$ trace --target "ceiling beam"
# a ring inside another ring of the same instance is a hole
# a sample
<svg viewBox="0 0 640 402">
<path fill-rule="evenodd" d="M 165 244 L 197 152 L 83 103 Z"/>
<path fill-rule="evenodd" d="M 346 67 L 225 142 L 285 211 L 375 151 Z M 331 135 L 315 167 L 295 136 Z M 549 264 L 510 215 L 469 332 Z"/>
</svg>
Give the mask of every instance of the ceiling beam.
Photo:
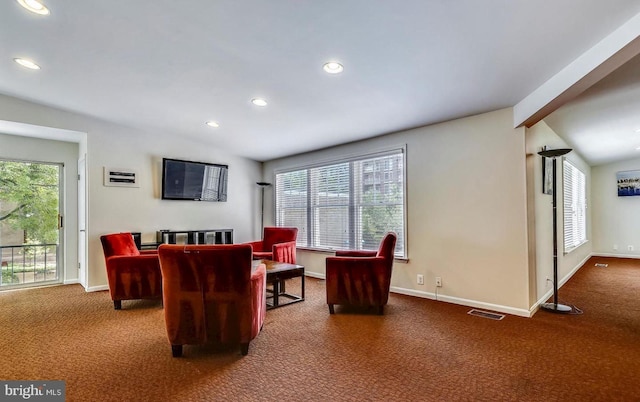
<svg viewBox="0 0 640 402">
<path fill-rule="evenodd" d="M 514 127 L 532 126 L 563 105 L 640 53 L 640 14 L 638 14 L 568 65 L 558 73 L 514 106 Z"/>
<path fill-rule="evenodd" d="M 64 129 L 40 126 L 24 123 L 4 120 L 0 120 L 0 133 L 18 136 L 30 137 L 60 141 L 81 143 L 82 141 L 86 141 L 86 133 Z"/>
</svg>

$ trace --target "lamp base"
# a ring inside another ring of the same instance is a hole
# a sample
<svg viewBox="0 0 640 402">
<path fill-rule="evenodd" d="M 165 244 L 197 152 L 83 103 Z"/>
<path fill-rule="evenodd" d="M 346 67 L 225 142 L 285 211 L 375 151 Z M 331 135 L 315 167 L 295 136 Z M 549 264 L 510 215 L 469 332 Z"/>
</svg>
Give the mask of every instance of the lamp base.
<svg viewBox="0 0 640 402">
<path fill-rule="evenodd" d="M 572 307 L 561 304 L 551 303 L 543 303 L 542 305 L 541 303 L 541 308 L 555 313 L 562 313 L 564 314 L 569 313 L 572 311 Z"/>
</svg>

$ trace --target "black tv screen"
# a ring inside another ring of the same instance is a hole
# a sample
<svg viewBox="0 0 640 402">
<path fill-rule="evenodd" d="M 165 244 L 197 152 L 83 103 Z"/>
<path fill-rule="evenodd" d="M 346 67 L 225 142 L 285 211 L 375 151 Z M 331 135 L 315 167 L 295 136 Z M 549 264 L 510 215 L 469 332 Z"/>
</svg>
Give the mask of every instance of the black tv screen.
<svg viewBox="0 0 640 402">
<path fill-rule="evenodd" d="M 228 165 L 224 165 L 200 162 L 163 158 L 162 181 L 162 199 L 173 200 L 218 201 L 227 202 L 227 187 Z"/>
</svg>

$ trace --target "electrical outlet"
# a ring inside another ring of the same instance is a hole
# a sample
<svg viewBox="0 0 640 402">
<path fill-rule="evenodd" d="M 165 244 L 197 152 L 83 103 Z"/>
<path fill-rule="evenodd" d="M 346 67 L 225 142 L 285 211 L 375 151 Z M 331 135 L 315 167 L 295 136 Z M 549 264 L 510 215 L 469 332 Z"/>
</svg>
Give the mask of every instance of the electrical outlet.
<svg viewBox="0 0 640 402">
<path fill-rule="evenodd" d="M 424 276 L 422 274 L 418 274 L 417 277 L 417 284 L 420 285 L 424 285 Z"/>
<path fill-rule="evenodd" d="M 440 277 L 436 277 L 435 279 L 436 283 L 436 287 L 442 287 L 442 278 Z"/>
<path fill-rule="evenodd" d="M 628 251 L 634 251 L 634 246 L 632 245 L 628 245 Z"/>
<path fill-rule="evenodd" d="M 618 250 L 618 245 L 616 244 L 613 245 L 613 250 L 616 251 Z"/>
</svg>

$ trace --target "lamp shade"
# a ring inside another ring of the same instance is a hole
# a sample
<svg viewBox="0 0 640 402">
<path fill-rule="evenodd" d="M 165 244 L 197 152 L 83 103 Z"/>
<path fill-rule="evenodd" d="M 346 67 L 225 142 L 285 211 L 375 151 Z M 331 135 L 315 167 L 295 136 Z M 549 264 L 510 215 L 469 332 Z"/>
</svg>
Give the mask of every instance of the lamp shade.
<svg viewBox="0 0 640 402">
<path fill-rule="evenodd" d="M 539 152 L 537 153 L 541 156 L 548 158 L 555 158 L 566 154 L 572 151 L 572 149 L 567 148 L 563 148 L 561 149 L 552 149 L 548 150 L 546 149 Z"/>
</svg>

